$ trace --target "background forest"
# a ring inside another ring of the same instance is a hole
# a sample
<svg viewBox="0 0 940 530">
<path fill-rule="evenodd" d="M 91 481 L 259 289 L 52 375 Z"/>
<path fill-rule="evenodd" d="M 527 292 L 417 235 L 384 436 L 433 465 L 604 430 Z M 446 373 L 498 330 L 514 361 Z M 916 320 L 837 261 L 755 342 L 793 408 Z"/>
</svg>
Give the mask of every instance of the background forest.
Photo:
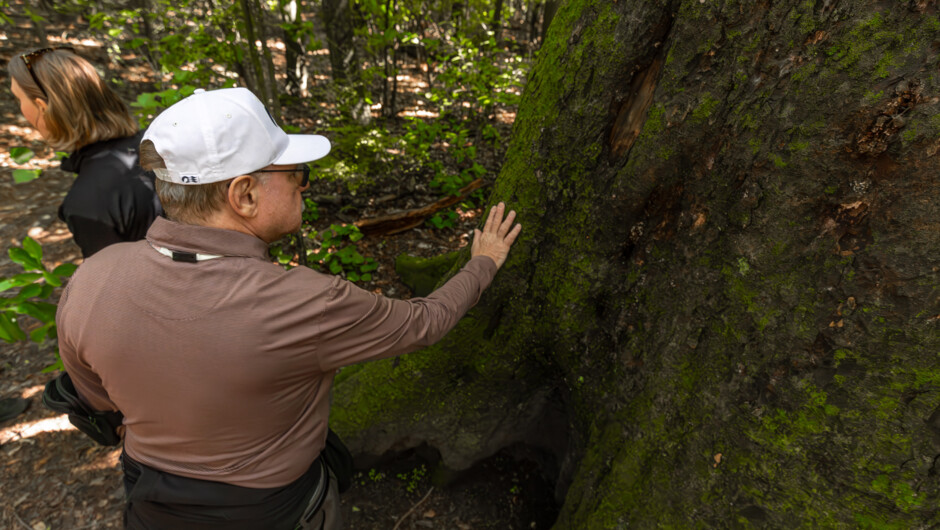
<svg viewBox="0 0 940 530">
<path fill-rule="evenodd" d="M 129 104 L 144 128 L 158 112 L 199 88 L 247 86 L 266 102 L 286 131 L 325 134 L 333 144 L 332 154 L 314 167 L 315 180 L 307 194 L 303 231 L 271 246 L 272 257 L 287 267 L 304 265 L 344 276 L 366 288 L 399 297 L 428 292 L 467 243 L 466 234 L 475 225 L 486 191 L 498 172 L 528 69 L 558 1 L 528 0 L 468 1 L 356 0 L 274 1 L 106 1 L 26 2 L 0 1 L 3 61 L 32 48 L 67 45 L 91 61 Z M 2 261 L 0 336 L 5 342 L 2 395 L 20 394 L 33 399 L 30 411 L 3 431 L 4 454 L 3 499 L 13 499 L 3 510 L 3 526 L 66 528 L 118 527 L 122 499 L 113 451 L 96 448 L 40 407 L 37 391 L 54 368 L 55 305 L 61 285 L 81 260 L 54 212 L 72 177 L 58 170 L 57 157 L 22 120 L 6 82 L 3 141 L 5 173 L 3 241 L 12 248 Z M 432 453 L 410 450 L 391 460 L 363 461 L 359 492 L 344 499 L 352 528 L 390 528 L 412 507 L 408 522 L 436 520 L 446 527 L 549 525 L 556 511 L 548 483 L 531 465 L 502 454 L 476 467 L 471 473 L 433 481 Z M 71 491 L 66 501 L 43 499 L 51 484 Z M 455 483 L 457 488 L 431 495 L 433 484 Z M 444 255 L 427 265 L 419 258 Z"/>
</svg>

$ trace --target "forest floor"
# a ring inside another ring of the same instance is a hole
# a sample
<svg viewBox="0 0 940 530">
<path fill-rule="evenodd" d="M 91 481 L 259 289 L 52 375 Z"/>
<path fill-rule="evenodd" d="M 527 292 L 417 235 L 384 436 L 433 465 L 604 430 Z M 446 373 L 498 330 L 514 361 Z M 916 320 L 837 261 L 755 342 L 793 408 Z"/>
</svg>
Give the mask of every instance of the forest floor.
<svg viewBox="0 0 940 530">
<path fill-rule="evenodd" d="M 45 383 L 55 375 L 40 371 L 54 361 L 54 344 L 0 344 L 0 398 L 23 397 L 31 403 L 25 413 L 0 425 L 0 528 L 23 530 L 121 528 L 124 499 L 118 449 L 100 447 L 72 427 L 64 417 L 42 407 L 40 397 Z M 535 464 L 506 453 L 498 454 L 442 484 L 435 482 L 433 450 L 414 450 L 385 457 L 360 470 L 353 488 L 342 497 L 343 515 L 347 529 L 405 529 L 548 528 L 557 512 L 550 483 L 541 477 Z M 29 235 L 44 246 L 44 262 L 50 268 L 65 262 L 80 263 L 80 253 L 64 224 L 57 219 L 56 211 L 74 176 L 59 170 L 51 151 L 22 117 L 5 75 L 0 86 L 0 242 L 3 251 Z M 374 281 L 359 284 L 364 288 L 399 298 L 411 297 L 411 291 L 395 275 L 394 260 L 401 253 L 428 257 L 460 248 L 468 243 L 467 235 L 477 223 L 479 211 L 465 211 L 455 227 L 442 229 L 420 228 L 389 236 L 367 237 L 357 245 L 363 255 L 379 262 Z M 308 194 L 335 198 L 333 203 L 320 203 L 318 227 L 423 206 L 439 199 L 420 186 L 403 189 L 396 175 L 389 175 L 353 196 L 341 184 L 315 181 Z M 121 91 L 125 101 L 132 101 L 138 92 L 153 91 L 152 82 L 126 63 L 113 63 L 93 41 L 76 39 L 71 27 L 69 43 L 79 43 L 78 52 L 106 66 L 108 75 L 127 80 Z M 38 154 L 28 166 L 43 169 L 41 178 L 27 183 L 14 184 L 9 149 L 26 145 Z M 8 28 L 0 37 L 0 64 L 5 65 L 14 54 L 38 46 L 30 32 Z M 19 272 L 5 252 L 0 252 L 0 278 Z M 488 169 L 498 169 L 499 159 L 490 159 Z M 286 110 L 303 116 L 303 108 Z M 386 197 L 379 204 L 368 197 Z M 501 125 L 507 138 L 509 123 Z"/>
</svg>

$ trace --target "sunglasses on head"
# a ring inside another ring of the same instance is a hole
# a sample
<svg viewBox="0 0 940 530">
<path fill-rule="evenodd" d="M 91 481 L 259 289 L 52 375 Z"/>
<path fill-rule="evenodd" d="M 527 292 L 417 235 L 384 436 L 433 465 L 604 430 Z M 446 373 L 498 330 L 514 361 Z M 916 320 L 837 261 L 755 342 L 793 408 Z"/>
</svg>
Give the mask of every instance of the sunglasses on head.
<svg viewBox="0 0 940 530">
<path fill-rule="evenodd" d="M 304 187 L 309 183 L 310 169 L 308 165 L 304 164 L 300 167 L 296 168 L 293 170 L 286 170 L 282 169 L 276 170 L 258 170 L 253 173 L 278 173 L 295 172 L 299 170 L 302 171 L 302 178 L 301 182 L 299 186 Z"/>
<path fill-rule="evenodd" d="M 65 50 L 75 52 L 74 48 L 66 46 L 61 47 L 52 47 L 44 48 L 20 55 L 33 81 L 43 94 L 46 99 L 48 99 L 48 95 L 41 83 L 39 81 L 33 69 L 33 65 L 45 54 L 52 51 L 61 50 Z"/>
</svg>

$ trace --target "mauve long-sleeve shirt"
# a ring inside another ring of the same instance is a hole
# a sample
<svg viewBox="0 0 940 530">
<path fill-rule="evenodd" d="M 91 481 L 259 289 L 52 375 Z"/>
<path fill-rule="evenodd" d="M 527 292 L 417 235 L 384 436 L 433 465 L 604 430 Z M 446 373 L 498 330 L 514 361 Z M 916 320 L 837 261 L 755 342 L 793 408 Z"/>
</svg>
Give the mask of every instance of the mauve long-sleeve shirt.
<svg viewBox="0 0 940 530">
<path fill-rule="evenodd" d="M 325 445 L 330 389 L 336 368 L 363 361 L 406 353 L 440 340 L 473 305 L 498 270 L 491 258 L 479 256 L 470 260 L 458 274 L 428 297 L 401 301 L 371 293 L 343 280 L 301 266 L 287 271 L 267 259 L 267 244 L 250 235 L 228 230 L 181 224 L 158 217 L 143 241 L 111 245 L 83 262 L 62 295 L 57 317 L 60 354 L 81 398 L 98 410 L 122 410 L 126 427 L 125 450 L 135 460 L 172 474 L 256 488 L 286 486 L 303 474 Z M 176 261 L 159 252 L 158 248 L 220 257 L 192 262 Z"/>
</svg>

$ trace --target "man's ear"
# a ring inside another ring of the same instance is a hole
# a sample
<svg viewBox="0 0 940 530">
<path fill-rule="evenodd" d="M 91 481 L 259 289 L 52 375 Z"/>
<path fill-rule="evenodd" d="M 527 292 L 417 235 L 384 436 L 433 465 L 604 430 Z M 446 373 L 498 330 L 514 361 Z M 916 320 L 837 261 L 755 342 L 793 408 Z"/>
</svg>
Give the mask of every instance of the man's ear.
<svg viewBox="0 0 940 530">
<path fill-rule="evenodd" d="M 227 199 L 229 205 L 235 213 L 244 218 L 254 218 L 258 213 L 258 209 L 260 197 L 261 185 L 259 180 L 250 175 L 241 175 L 233 180 L 228 188 Z"/>
<path fill-rule="evenodd" d="M 40 115 L 44 115 L 48 107 L 48 103 L 44 100 L 40 98 L 34 98 L 34 104 L 38 109 L 40 111 Z"/>
</svg>

